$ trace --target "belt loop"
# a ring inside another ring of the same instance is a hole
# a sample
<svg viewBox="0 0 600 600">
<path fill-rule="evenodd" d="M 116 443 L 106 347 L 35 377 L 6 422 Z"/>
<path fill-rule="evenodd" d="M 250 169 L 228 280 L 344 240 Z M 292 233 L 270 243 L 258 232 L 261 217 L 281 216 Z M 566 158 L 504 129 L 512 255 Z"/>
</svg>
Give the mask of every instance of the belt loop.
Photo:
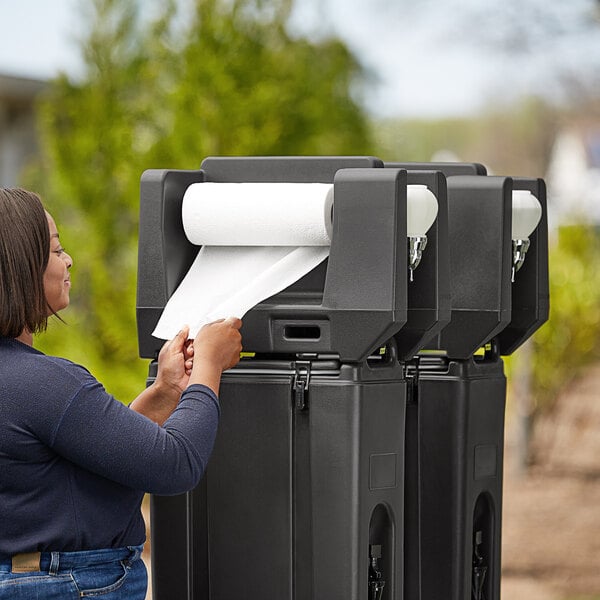
<svg viewBox="0 0 600 600">
<path fill-rule="evenodd" d="M 128 546 L 128 550 L 130 551 L 130 555 L 124 561 L 127 567 L 129 567 L 140 557 L 141 553 L 141 552 L 140 548 L 133 546 Z"/>
<path fill-rule="evenodd" d="M 58 552 L 52 551 L 51 554 L 51 560 L 49 570 L 49 574 L 52 575 L 57 575 L 58 573 L 59 568 L 60 564 L 60 553 Z"/>
</svg>

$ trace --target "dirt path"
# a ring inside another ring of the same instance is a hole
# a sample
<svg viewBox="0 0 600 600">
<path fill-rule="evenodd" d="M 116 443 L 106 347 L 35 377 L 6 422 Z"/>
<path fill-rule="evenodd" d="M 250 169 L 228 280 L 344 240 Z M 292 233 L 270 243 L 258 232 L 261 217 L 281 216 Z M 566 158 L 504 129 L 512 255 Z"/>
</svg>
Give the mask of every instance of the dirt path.
<svg viewBox="0 0 600 600">
<path fill-rule="evenodd" d="M 511 465 L 510 420 L 507 435 L 503 525 L 503 559 L 502 600 L 600 600 L 600 364 L 591 368 L 562 394 L 552 412 L 537 423 L 534 434 L 534 444 L 536 463 L 527 477 L 518 477 Z"/>
</svg>

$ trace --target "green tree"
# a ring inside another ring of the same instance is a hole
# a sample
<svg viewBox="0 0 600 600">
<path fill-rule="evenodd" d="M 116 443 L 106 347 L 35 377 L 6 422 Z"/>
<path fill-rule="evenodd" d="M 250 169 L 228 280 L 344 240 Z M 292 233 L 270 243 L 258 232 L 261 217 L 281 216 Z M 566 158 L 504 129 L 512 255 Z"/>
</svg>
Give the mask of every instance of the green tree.
<svg viewBox="0 0 600 600">
<path fill-rule="evenodd" d="M 600 357 L 600 238 L 596 229 L 585 224 L 560 227 L 557 241 L 550 250 L 550 293 L 551 305 L 549 321 L 533 336 L 533 379 L 532 384 L 536 411 L 545 408 L 552 403 L 560 389 L 579 375 L 582 369 Z"/>
<path fill-rule="evenodd" d="M 343 44 L 334 38 L 312 43 L 289 35 L 285 27 L 291 6 L 286 0 L 195 0 L 187 26 L 178 25 L 176 3 L 157 4 L 161 11 L 154 19 L 142 19 L 140 5 L 133 0 L 94 0 L 85 22 L 89 25 L 81 46 L 85 66 L 82 77 L 75 79 L 64 75 L 53 81 L 39 108 L 42 155 L 41 164 L 30 172 L 27 183 L 41 192 L 62 233 L 62 242 L 74 257 L 72 306 L 65 315 L 68 326 L 55 321 L 39 342 L 40 349 L 82 362 L 118 397 L 129 401 L 144 382 L 146 365 L 137 358 L 135 319 L 135 284 L 140 174 L 147 168 L 196 168 L 206 155 L 370 154 L 367 119 L 353 95 L 362 77 L 361 67 Z"/>
</svg>

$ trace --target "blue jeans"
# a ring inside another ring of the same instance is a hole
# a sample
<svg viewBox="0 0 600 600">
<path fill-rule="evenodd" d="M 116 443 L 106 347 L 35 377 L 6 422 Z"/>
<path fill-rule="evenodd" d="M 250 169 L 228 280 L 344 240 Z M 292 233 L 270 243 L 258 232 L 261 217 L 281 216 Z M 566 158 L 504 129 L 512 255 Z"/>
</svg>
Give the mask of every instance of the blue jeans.
<svg viewBox="0 0 600 600">
<path fill-rule="evenodd" d="M 12 573 L 12 558 L 0 558 L 0 600 L 73 600 L 85 597 L 98 597 L 102 600 L 145 600 L 147 588 L 147 572 L 141 557 L 143 545 L 123 548 L 72 552 L 41 552 L 39 571 L 32 571 Z"/>
</svg>

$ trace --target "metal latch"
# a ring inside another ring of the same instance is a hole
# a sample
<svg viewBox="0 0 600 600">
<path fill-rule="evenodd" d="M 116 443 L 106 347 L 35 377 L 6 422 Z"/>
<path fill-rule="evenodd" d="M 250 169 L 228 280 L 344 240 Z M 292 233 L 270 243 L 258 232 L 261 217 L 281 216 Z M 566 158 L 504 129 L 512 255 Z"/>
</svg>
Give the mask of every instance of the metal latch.
<svg viewBox="0 0 600 600">
<path fill-rule="evenodd" d="M 308 408 L 308 388 L 310 380 L 311 368 L 311 363 L 308 361 L 296 361 L 295 366 L 296 371 L 294 376 L 292 388 L 294 396 L 296 408 L 301 411 Z"/>
</svg>

